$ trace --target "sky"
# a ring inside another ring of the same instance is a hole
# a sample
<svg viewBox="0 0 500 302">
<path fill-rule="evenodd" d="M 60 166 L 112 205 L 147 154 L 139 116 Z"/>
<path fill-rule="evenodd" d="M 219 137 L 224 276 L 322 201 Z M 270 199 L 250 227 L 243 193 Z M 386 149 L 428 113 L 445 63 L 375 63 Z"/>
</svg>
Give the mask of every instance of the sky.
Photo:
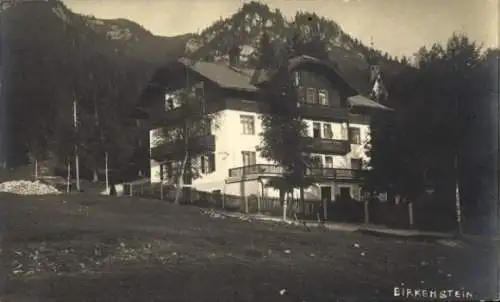
<svg viewBox="0 0 500 302">
<path fill-rule="evenodd" d="M 271 9 L 279 8 L 289 19 L 299 10 L 313 12 L 337 22 L 344 31 L 368 45 L 373 38 L 374 47 L 395 56 L 411 56 L 422 46 L 429 46 L 436 42 L 445 42 L 455 32 L 465 33 L 474 40 L 486 47 L 498 47 L 500 31 L 499 18 L 500 0 L 268 0 L 259 2 L 269 5 Z M 86 14 L 105 19 L 126 18 L 136 22 L 157 35 L 170 36 L 200 31 L 221 17 L 225 18 L 236 12 L 246 0 L 73 0 L 62 0 L 73 12 Z"/>
</svg>

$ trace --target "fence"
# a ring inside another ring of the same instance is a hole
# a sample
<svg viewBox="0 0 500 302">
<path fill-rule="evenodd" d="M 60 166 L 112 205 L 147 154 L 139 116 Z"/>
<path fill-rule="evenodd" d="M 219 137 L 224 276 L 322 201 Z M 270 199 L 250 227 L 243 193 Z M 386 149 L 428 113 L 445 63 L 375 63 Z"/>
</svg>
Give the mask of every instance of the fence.
<svg viewBox="0 0 500 302">
<path fill-rule="evenodd" d="M 429 200 L 421 201 L 413 206 L 413 226 L 410 225 L 410 212 L 408 203 L 381 202 L 376 199 L 371 199 L 368 203 L 368 216 L 370 224 L 384 225 L 388 227 L 399 228 L 414 228 L 424 230 L 444 231 L 456 228 L 453 210 L 444 207 L 442 203 Z M 282 217 L 282 206 L 279 198 L 261 197 L 254 195 L 248 196 L 246 200 L 240 196 L 228 195 L 217 191 L 211 192 L 203 192 L 185 188 L 181 191 L 180 204 L 190 204 L 202 207 L 208 207 L 232 211 L 245 212 L 247 207 L 249 213 L 259 213 L 278 217 Z M 331 221 L 350 223 L 365 223 L 365 203 L 351 199 L 328 202 L 326 212 L 326 220 Z M 124 195 L 141 196 L 147 198 L 162 199 L 166 201 L 174 201 L 176 191 L 174 187 L 166 185 L 161 188 L 160 184 L 128 184 L 124 185 Z M 291 200 L 288 205 L 287 215 L 293 218 L 295 214 L 299 219 L 310 220 L 325 219 L 325 211 L 320 200 L 307 200 L 302 203 L 298 200 Z"/>
</svg>

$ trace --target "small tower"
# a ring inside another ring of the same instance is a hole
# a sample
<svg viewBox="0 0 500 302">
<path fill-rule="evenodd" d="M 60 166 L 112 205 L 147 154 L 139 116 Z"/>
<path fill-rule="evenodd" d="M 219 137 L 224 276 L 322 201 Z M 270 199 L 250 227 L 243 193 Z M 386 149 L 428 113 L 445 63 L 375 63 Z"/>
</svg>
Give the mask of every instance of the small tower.
<svg viewBox="0 0 500 302">
<path fill-rule="evenodd" d="M 382 78 L 381 70 L 377 56 L 374 48 L 373 37 L 371 37 L 370 49 L 369 54 L 367 59 L 369 67 L 369 79 L 370 95 L 375 101 L 379 101 L 383 98 L 387 97 L 386 90 Z"/>
</svg>

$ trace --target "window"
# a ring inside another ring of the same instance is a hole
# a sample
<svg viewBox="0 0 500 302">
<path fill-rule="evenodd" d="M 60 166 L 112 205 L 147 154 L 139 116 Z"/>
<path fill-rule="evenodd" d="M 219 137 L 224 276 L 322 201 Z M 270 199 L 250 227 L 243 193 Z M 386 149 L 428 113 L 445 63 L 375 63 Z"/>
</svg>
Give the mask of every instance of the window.
<svg viewBox="0 0 500 302">
<path fill-rule="evenodd" d="M 351 169 L 357 170 L 361 170 L 362 168 L 362 159 L 358 158 L 352 158 L 351 161 Z"/>
<path fill-rule="evenodd" d="M 327 106 L 328 104 L 329 106 L 328 92 L 327 90 L 321 89 L 318 93 L 319 104 Z"/>
<path fill-rule="evenodd" d="M 243 162 L 243 166 L 248 166 L 255 165 L 256 163 L 256 152 L 250 151 L 242 151 Z"/>
<path fill-rule="evenodd" d="M 308 103 L 313 104 L 317 104 L 316 93 L 316 89 L 314 88 L 307 88 L 306 101 Z"/>
<path fill-rule="evenodd" d="M 318 155 L 315 155 L 311 156 L 311 161 L 312 167 L 318 168 L 322 167 L 322 157 Z"/>
<path fill-rule="evenodd" d="M 201 172 L 205 174 L 209 174 L 210 173 L 215 172 L 215 157 L 214 153 L 208 153 L 210 154 L 202 155 L 201 158 Z"/>
<path fill-rule="evenodd" d="M 168 179 L 171 179 L 173 176 L 173 167 L 172 162 L 167 162 L 165 166 L 167 171 L 166 172 Z"/>
<path fill-rule="evenodd" d="M 360 129 L 356 127 L 350 127 L 349 130 L 349 136 L 350 142 L 351 144 L 355 144 L 359 145 L 361 144 L 361 140 Z"/>
<path fill-rule="evenodd" d="M 255 121 L 254 116 L 248 115 L 241 115 L 240 118 L 240 122 L 242 126 L 242 134 L 247 135 L 254 135 L 255 133 Z"/>
<path fill-rule="evenodd" d="M 316 138 L 321 138 L 321 130 L 320 123 L 314 122 L 313 125 L 313 137 Z"/>
<path fill-rule="evenodd" d="M 325 167 L 328 168 L 333 168 L 333 158 L 330 156 L 326 156 L 325 159 Z"/>
<path fill-rule="evenodd" d="M 294 84 L 297 88 L 300 84 L 300 71 L 299 73 L 298 71 L 294 73 Z"/>
<path fill-rule="evenodd" d="M 332 126 L 330 123 L 324 123 L 323 126 L 323 132 L 324 138 L 329 139 L 333 139 L 333 135 Z"/>
<path fill-rule="evenodd" d="M 165 96 L 165 110 L 172 110 L 176 108 L 180 107 L 180 100 L 178 96 L 176 94 L 172 93 L 166 93 Z"/>
</svg>

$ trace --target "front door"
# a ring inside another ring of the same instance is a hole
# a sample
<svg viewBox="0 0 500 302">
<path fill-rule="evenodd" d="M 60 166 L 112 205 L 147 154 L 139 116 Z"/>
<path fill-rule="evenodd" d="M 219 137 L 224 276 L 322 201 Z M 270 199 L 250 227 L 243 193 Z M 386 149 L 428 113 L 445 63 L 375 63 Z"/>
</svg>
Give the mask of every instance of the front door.
<svg viewBox="0 0 500 302">
<path fill-rule="evenodd" d="M 350 187 L 340 187 L 340 199 L 343 201 L 347 201 L 351 199 L 351 192 Z"/>
<path fill-rule="evenodd" d="M 321 199 L 322 201 L 326 199 L 326 201 L 331 201 L 332 188 L 327 186 L 323 186 L 325 187 L 321 187 Z"/>
</svg>

